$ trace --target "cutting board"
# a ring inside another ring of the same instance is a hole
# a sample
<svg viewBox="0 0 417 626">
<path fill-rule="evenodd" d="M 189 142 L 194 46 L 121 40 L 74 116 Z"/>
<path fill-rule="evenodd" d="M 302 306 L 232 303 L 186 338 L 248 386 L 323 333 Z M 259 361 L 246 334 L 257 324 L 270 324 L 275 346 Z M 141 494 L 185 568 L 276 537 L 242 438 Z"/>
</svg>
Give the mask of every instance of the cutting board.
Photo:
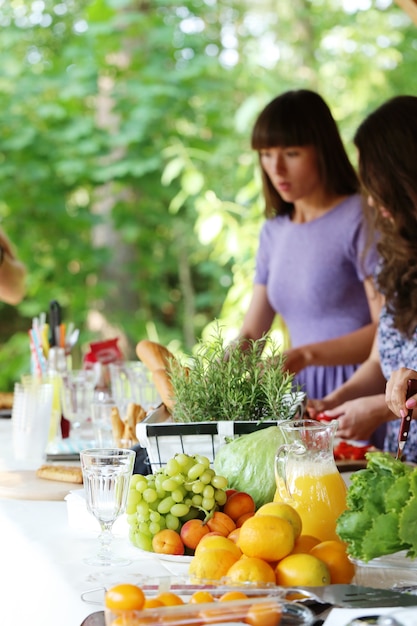
<svg viewBox="0 0 417 626">
<path fill-rule="evenodd" d="M 68 493 L 76 488 L 82 487 L 75 483 L 68 483 L 37 478 L 35 470 L 15 470 L 17 471 L 0 472 L 0 498 L 28 500 L 36 500 L 59 501 L 63 500 Z"/>
</svg>

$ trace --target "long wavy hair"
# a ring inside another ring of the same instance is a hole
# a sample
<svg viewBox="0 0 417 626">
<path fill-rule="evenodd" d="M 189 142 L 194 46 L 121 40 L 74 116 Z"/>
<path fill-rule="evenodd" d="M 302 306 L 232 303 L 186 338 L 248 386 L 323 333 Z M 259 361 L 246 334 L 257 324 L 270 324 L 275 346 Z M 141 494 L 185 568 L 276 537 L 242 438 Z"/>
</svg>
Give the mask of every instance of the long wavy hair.
<svg viewBox="0 0 417 626">
<path fill-rule="evenodd" d="M 253 149 L 259 151 L 266 148 L 297 146 L 315 146 L 317 153 L 319 172 L 326 192 L 341 195 L 350 195 L 359 191 L 359 180 L 346 152 L 336 123 L 328 106 L 320 95 L 310 90 L 297 90 L 284 93 L 271 101 L 258 116 L 252 132 L 251 144 Z M 293 214 L 293 204 L 284 201 L 273 186 L 261 165 L 263 189 L 265 201 L 265 214 L 267 218 L 285 214 Z"/>
<path fill-rule="evenodd" d="M 354 142 L 359 151 L 359 173 L 364 193 L 372 199 L 373 207 L 365 207 L 366 216 L 371 228 L 378 232 L 378 248 L 381 258 L 381 271 L 378 277 L 379 290 L 385 295 L 388 311 L 393 315 L 395 327 L 407 337 L 411 337 L 417 326 L 417 97 L 404 95 L 392 98 L 377 109 L 364 120 L 356 132 Z M 381 209 L 388 211 L 391 217 L 386 216 Z"/>
</svg>

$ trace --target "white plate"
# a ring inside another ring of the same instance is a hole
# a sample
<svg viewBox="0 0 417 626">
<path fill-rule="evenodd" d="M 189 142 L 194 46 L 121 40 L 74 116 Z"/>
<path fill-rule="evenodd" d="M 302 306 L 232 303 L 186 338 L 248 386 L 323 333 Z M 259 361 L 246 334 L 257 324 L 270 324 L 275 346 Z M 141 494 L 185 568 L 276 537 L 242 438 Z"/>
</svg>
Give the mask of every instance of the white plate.
<svg viewBox="0 0 417 626">
<path fill-rule="evenodd" d="M 167 561 L 172 562 L 186 564 L 190 563 L 193 557 L 188 555 L 175 555 L 165 554 L 153 553 L 156 557 L 163 561 Z"/>
<path fill-rule="evenodd" d="M 193 557 L 188 555 L 178 555 L 162 554 L 154 552 L 143 550 L 139 548 L 134 548 L 139 552 L 149 557 L 154 557 L 159 559 L 159 560 L 177 563 L 186 564 L 190 563 Z"/>
</svg>

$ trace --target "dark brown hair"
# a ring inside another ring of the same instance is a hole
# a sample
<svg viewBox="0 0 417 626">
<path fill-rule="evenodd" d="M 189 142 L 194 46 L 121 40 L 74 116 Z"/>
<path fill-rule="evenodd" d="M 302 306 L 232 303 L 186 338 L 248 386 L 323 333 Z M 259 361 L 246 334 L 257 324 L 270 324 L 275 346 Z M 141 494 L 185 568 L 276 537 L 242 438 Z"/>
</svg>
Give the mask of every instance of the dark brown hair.
<svg viewBox="0 0 417 626">
<path fill-rule="evenodd" d="M 359 151 L 359 173 L 364 192 L 372 198 L 375 208 L 368 207 L 365 209 L 369 223 L 379 234 L 378 250 L 380 254 L 382 266 L 378 280 L 379 288 L 385 296 L 388 310 L 394 317 L 395 327 L 410 338 L 417 326 L 417 97 L 404 95 L 392 98 L 377 109 L 364 120 L 356 132 L 354 141 Z M 380 208 L 386 209 L 393 219 L 385 218 L 381 213 Z"/>
<path fill-rule="evenodd" d="M 319 172 L 326 191 L 340 195 L 349 195 L 359 191 L 359 183 L 355 171 L 348 158 L 340 136 L 338 128 L 329 108 L 320 95 L 307 89 L 287 92 L 277 97 L 268 104 L 259 115 L 253 128 L 251 146 L 258 151 L 265 148 L 313 145 L 317 150 Z M 266 206 L 264 214 L 268 217 L 292 213 L 293 205 L 284 201 L 273 186 L 269 178 L 261 167 L 264 194 Z"/>
</svg>

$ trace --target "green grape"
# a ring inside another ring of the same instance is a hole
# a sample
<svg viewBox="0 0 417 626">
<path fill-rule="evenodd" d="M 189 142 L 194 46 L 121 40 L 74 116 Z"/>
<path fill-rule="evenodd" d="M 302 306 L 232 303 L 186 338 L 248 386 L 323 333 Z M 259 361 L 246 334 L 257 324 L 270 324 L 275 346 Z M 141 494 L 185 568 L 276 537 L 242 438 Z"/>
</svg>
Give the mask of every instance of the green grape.
<svg viewBox="0 0 417 626">
<path fill-rule="evenodd" d="M 176 503 L 171 507 L 170 512 L 173 515 L 177 517 L 182 517 L 188 514 L 190 509 L 186 504 L 182 503 Z"/>
<path fill-rule="evenodd" d="M 214 498 L 215 489 L 210 485 L 206 485 L 202 493 L 204 498 Z"/>
<path fill-rule="evenodd" d="M 184 489 L 178 488 L 173 491 L 172 490 L 171 496 L 176 503 L 179 503 L 183 501 L 186 493 Z"/>
<path fill-rule="evenodd" d="M 151 503 L 156 501 L 158 497 L 157 492 L 153 489 L 148 487 L 143 493 L 143 498 L 146 502 Z"/>
<path fill-rule="evenodd" d="M 127 514 L 126 517 L 128 524 L 132 527 L 136 527 L 138 526 L 138 522 L 136 512 L 132 514 Z"/>
<path fill-rule="evenodd" d="M 144 479 L 144 476 L 140 474 L 133 474 L 131 477 L 129 485 L 130 489 L 134 489 L 136 486 L 136 484 Z"/>
<path fill-rule="evenodd" d="M 142 501 L 140 502 L 139 502 L 136 508 L 137 515 L 141 520 L 145 520 L 149 519 L 149 514 L 150 514 L 148 502 Z"/>
<path fill-rule="evenodd" d="M 139 532 L 145 535 L 151 536 L 151 534 L 149 528 L 149 523 L 147 522 L 140 522 L 139 525 Z"/>
<path fill-rule="evenodd" d="M 185 481 L 183 484 L 184 489 L 188 492 L 191 492 L 194 482 L 192 481 Z"/>
<path fill-rule="evenodd" d="M 165 498 L 168 494 L 170 492 L 168 492 L 163 489 L 157 489 L 156 491 L 158 499 L 161 500 Z"/>
<path fill-rule="evenodd" d="M 177 456 L 173 458 L 168 460 L 165 468 L 165 472 L 167 476 L 174 476 L 178 474 L 181 470 L 181 466 L 179 462 L 178 461 Z"/>
<path fill-rule="evenodd" d="M 189 497 L 184 499 L 184 503 L 188 505 L 189 506 L 191 506 L 193 502 L 193 499 Z"/>
<path fill-rule="evenodd" d="M 135 485 L 135 488 L 137 492 L 142 493 L 148 486 L 148 482 L 145 477 L 139 475 L 141 479 L 142 480 L 137 481 Z"/>
<path fill-rule="evenodd" d="M 141 497 L 139 493 L 134 490 L 135 491 L 129 491 L 127 501 L 126 510 L 127 514 L 133 514 L 136 510 L 137 504 L 141 501 Z"/>
<path fill-rule="evenodd" d="M 180 473 L 172 477 L 172 481 L 173 479 L 177 484 L 178 485 L 183 485 L 185 480 L 184 474 Z"/>
<path fill-rule="evenodd" d="M 151 521 L 152 522 L 159 522 L 161 518 L 161 516 L 159 512 L 157 511 L 151 511 L 149 517 L 149 518 Z"/>
<path fill-rule="evenodd" d="M 165 517 L 161 516 L 159 521 L 160 529 L 162 530 L 166 528 L 166 521 Z"/>
<path fill-rule="evenodd" d="M 198 517 L 200 513 L 199 509 L 193 506 L 191 506 L 189 511 L 188 514 L 181 517 L 181 523 L 184 523 L 189 520 L 194 519 Z"/>
<path fill-rule="evenodd" d="M 193 496 L 192 500 L 192 504 L 197 507 L 201 506 L 202 504 L 203 498 L 201 495 L 197 494 Z"/>
<path fill-rule="evenodd" d="M 166 528 L 177 531 L 179 529 L 180 525 L 180 520 L 175 516 L 170 513 L 168 513 L 165 518 Z"/>
<path fill-rule="evenodd" d="M 152 542 L 152 537 L 149 535 L 139 532 L 135 532 L 133 535 L 133 539 L 132 543 L 137 547 L 145 551 L 153 551 Z"/>
<path fill-rule="evenodd" d="M 203 498 L 202 503 L 202 508 L 206 510 L 207 511 L 211 511 L 215 506 L 215 502 L 214 498 Z"/>
<path fill-rule="evenodd" d="M 191 488 L 192 493 L 197 494 L 203 493 L 205 486 L 201 481 L 196 481 L 192 486 L 192 490 Z"/>
<path fill-rule="evenodd" d="M 201 476 L 199 480 L 205 484 L 210 484 L 212 480 L 212 479 L 215 475 L 215 474 L 214 470 L 210 469 L 207 469 Z"/>
<path fill-rule="evenodd" d="M 161 529 L 160 524 L 157 522 L 151 522 L 149 525 L 149 530 L 152 535 L 156 535 Z"/>
<path fill-rule="evenodd" d="M 223 506 L 226 502 L 227 500 L 227 496 L 225 491 L 221 489 L 216 489 L 214 495 L 214 497 L 216 502 L 219 506 Z"/>
<path fill-rule="evenodd" d="M 210 466 L 210 461 L 207 457 L 200 455 L 196 454 L 198 455 L 194 455 L 195 462 L 199 464 L 202 464 L 205 468 L 209 468 Z"/>
<path fill-rule="evenodd" d="M 189 481 L 193 481 L 198 479 L 205 471 L 206 470 L 206 466 L 201 463 L 197 463 L 194 465 L 188 470 L 187 475 Z"/>
<path fill-rule="evenodd" d="M 226 477 L 219 475 L 214 475 L 211 481 L 212 486 L 216 488 L 217 489 L 226 489 L 228 484 L 228 481 Z"/>
<path fill-rule="evenodd" d="M 178 463 L 180 467 L 180 471 L 186 473 L 191 466 L 195 463 L 194 459 L 188 455 L 184 453 L 180 453 L 175 456 L 175 459 L 177 463 Z"/>
<path fill-rule="evenodd" d="M 171 492 L 178 488 L 178 483 L 172 478 L 166 478 L 162 483 L 162 487 L 165 491 L 170 492 Z"/>
<path fill-rule="evenodd" d="M 175 502 L 171 496 L 168 496 L 162 500 L 161 501 L 158 506 L 158 512 L 163 515 L 167 514 L 175 503 Z"/>
</svg>

